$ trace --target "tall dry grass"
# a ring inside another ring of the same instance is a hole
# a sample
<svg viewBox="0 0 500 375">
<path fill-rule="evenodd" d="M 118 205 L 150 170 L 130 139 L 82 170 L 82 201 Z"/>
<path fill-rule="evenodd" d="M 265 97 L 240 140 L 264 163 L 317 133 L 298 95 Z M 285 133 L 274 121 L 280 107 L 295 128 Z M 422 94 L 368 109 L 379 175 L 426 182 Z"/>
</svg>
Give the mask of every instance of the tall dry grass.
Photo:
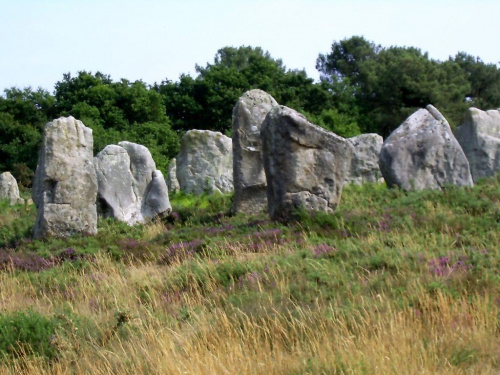
<svg viewBox="0 0 500 375">
<path fill-rule="evenodd" d="M 10 272 L 0 273 L 1 311 L 13 311 L 30 306 L 48 316 L 59 314 L 64 310 L 76 311 L 97 327 L 97 334 L 81 334 L 76 323 L 73 329 L 70 321 L 64 333 L 54 337 L 60 354 L 59 360 L 50 363 L 35 357 L 26 356 L 0 365 L 0 374 L 306 374 L 461 374 L 470 373 L 493 374 L 498 372 L 500 350 L 498 332 L 498 310 L 489 295 L 466 295 L 457 299 L 439 291 L 430 294 L 416 283 L 417 297 L 394 301 L 379 293 L 368 298 L 353 295 L 351 303 L 358 308 L 343 311 L 338 308 L 339 301 L 329 303 L 319 298 L 308 305 L 298 304 L 290 299 L 284 301 L 282 309 L 274 303 L 270 294 L 263 293 L 255 311 L 242 310 L 226 302 L 230 295 L 214 283 L 201 288 L 196 285 L 168 300 L 160 298 L 163 292 L 177 292 L 174 281 L 169 282 L 169 273 L 174 273 L 179 264 L 166 267 L 150 263 L 123 266 L 100 254 L 88 270 L 75 270 L 71 277 L 71 286 L 77 293 L 66 293 L 34 284 L 38 280 Z M 286 295 L 290 280 L 278 268 L 269 275 L 280 294 Z M 190 313 L 186 319 L 173 319 L 181 308 Z M 138 290 L 148 290 L 151 298 L 146 302 Z M 122 327 L 117 327 L 117 311 L 125 321 Z"/>
</svg>

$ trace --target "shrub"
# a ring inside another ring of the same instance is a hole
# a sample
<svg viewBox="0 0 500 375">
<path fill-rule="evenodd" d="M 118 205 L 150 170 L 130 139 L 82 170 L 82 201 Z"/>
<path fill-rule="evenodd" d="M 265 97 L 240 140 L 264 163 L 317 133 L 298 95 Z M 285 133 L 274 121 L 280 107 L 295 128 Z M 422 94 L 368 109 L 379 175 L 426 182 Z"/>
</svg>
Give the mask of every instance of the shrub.
<svg viewBox="0 0 500 375">
<path fill-rule="evenodd" d="M 57 349 L 55 346 L 55 332 L 58 324 L 55 320 L 48 318 L 33 310 L 24 311 L 20 311 L 12 313 L 0 315 L 0 355 L 4 357 L 16 358 L 25 354 L 43 357 L 50 359 L 57 357 Z"/>
</svg>

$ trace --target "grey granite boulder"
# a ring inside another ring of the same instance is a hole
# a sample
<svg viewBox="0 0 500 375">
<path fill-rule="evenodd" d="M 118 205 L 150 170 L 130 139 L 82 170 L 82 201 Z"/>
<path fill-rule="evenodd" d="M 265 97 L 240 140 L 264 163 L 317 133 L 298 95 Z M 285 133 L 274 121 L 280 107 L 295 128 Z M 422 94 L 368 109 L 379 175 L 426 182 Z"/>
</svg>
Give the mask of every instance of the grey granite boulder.
<svg viewBox="0 0 500 375">
<path fill-rule="evenodd" d="M 24 199 L 20 198 L 18 185 L 16 180 L 13 175 L 9 172 L 5 172 L 0 175 L 0 200 L 5 199 L 9 200 L 10 205 L 12 205 L 20 203 L 24 203 Z"/>
<path fill-rule="evenodd" d="M 402 123 L 385 141 L 380 152 L 379 165 L 383 176 L 389 187 L 398 186 L 405 190 L 440 189 L 446 185 L 469 186 L 473 185 L 469 164 L 461 147 L 453 134 L 447 121 L 435 107 L 429 105 L 424 109 L 418 110 Z"/>
<path fill-rule="evenodd" d="M 457 139 L 461 146 L 469 162 L 473 180 L 476 181 L 483 177 L 493 176 L 500 171 L 500 110 L 493 110 L 483 111 L 476 108 L 468 108 L 466 115 L 465 122 L 457 129 L 456 133 Z"/>
<path fill-rule="evenodd" d="M 190 130 L 185 134 L 181 140 L 180 151 L 176 158 L 177 170 L 177 178 L 181 190 L 185 192 L 199 195 L 205 192 L 211 193 L 215 192 L 224 193 L 229 193 L 233 191 L 233 180 L 232 139 L 219 132 L 215 132 L 207 130 Z"/>
<path fill-rule="evenodd" d="M 352 144 L 345 139 L 308 122 L 306 118 L 292 109 L 283 106 L 273 107 L 268 114 L 262 126 L 261 133 L 263 144 L 264 165 L 267 182 L 267 191 L 269 214 L 273 220 L 288 220 L 293 219 L 295 208 L 301 208 L 311 211 L 322 211 L 331 213 L 339 203 L 343 186 L 348 174 L 354 150 Z"/>
<path fill-rule="evenodd" d="M 158 215 L 168 214 L 171 210 L 166 183 L 161 172 L 157 170 L 155 163 L 148 149 L 144 146 L 129 142 L 120 142 L 119 145 L 108 145 L 96 156 L 95 163 L 98 185 L 98 212 L 100 216 L 111 217 L 131 225 L 141 223 Z"/>
<path fill-rule="evenodd" d="M 346 139 L 354 146 L 355 151 L 352 160 L 349 174 L 346 182 L 350 183 L 359 184 L 367 182 L 383 182 L 383 178 L 379 166 L 379 154 L 383 143 L 383 139 L 379 134 L 369 133 Z"/>
<path fill-rule="evenodd" d="M 174 193 L 180 191 L 180 187 L 179 183 L 177 179 L 177 167 L 176 160 L 174 157 L 170 162 L 168 167 L 167 178 L 166 180 L 167 182 L 168 189 L 170 193 Z"/>
<path fill-rule="evenodd" d="M 93 143 L 92 130 L 84 126 L 82 122 L 71 117 L 62 117 L 45 124 L 43 139 L 33 185 L 33 199 L 37 208 L 37 216 L 34 228 L 34 237 L 56 236 L 63 237 L 70 236 L 76 233 L 97 234 L 97 218 L 96 207 L 97 181 L 93 161 Z"/>
<path fill-rule="evenodd" d="M 94 163 L 95 164 L 98 186 L 97 209 L 100 216 L 109 217 L 132 224 L 142 220 L 140 216 L 140 205 L 138 205 L 138 199 L 133 187 L 134 179 L 130 170 L 131 164 L 130 157 L 126 149 L 117 145 L 108 145 L 96 155 Z"/>
<path fill-rule="evenodd" d="M 157 216 L 169 215 L 172 210 L 169 200 L 168 193 L 168 188 L 162 172 L 159 170 L 152 171 L 152 178 L 144 194 L 142 209 L 143 218 L 153 218 Z"/>
<path fill-rule="evenodd" d="M 234 196 L 232 212 L 255 213 L 267 209 L 267 188 L 262 155 L 262 143 L 260 135 L 261 126 L 268 112 L 278 104 L 272 96 L 262 90 L 254 89 L 243 94 L 233 109 L 232 122 L 233 165 L 234 187 Z"/>
</svg>

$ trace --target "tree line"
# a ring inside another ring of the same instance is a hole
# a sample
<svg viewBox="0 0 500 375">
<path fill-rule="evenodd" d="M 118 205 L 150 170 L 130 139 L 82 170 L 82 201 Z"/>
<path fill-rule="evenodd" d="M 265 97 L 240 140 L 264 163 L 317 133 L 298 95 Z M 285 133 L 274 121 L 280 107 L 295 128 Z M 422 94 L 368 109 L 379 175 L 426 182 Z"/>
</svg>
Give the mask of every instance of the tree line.
<svg viewBox="0 0 500 375">
<path fill-rule="evenodd" d="M 73 76 L 68 72 L 56 84 L 52 94 L 42 89 L 22 88 L 6 89 L 0 99 L 0 172 L 11 171 L 23 186 L 29 187 L 36 167 L 38 151 L 41 143 L 43 126 L 54 118 L 71 115 L 93 129 L 95 154 L 107 145 L 125 140 L 143 144 L 150 149 L 159 169 L 166 170 L 169 160 L 177 154 L 181 136 L 190 129 L 209 129 L 230 135 L 232 109 L 239 97 L 247 90 L 258 88 L 270 93 L 279 103 L 300 111 L 312 122 L 345 137 L 349 137 L 368 132 L 375 132 L 385 137 L 416 109 L 432 104 L 440 110 L 454 127 L 461 123 L 466 109 L 472 106 L 482 109 L 500 108 L 500 70 L 497 65 L 485 63 L 479 58 L 461 51 L 444 62 L 433 59 L 416 47 L 382 47 L 358 35 L 339 41 L 333 41 L 330 52 L 317 56 L 316 67 L 320 74 L 320 81 L 316 82 L 302 70 L 289 70 L 283 63 L 258 47 L 225 47 L 217 51 L 213 62 L 202 66 L 196 65 L 196 76 L 182 74 L 177 81 L 167 80 L 149 85 L 142 81 L 113 80 L 109 75 L 82 71 Z"/>
</svg>

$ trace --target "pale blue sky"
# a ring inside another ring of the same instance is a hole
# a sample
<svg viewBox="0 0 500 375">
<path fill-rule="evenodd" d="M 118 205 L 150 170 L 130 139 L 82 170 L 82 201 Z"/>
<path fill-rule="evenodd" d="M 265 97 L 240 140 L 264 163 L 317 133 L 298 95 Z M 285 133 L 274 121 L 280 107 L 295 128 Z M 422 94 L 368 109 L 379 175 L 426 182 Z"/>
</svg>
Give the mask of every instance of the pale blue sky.
<svg viewBox="0 0 500 375">
<path fill-rule="evenodd" d="M 499 33 L 500 0 L 467 1 L 459 0 L 410 1 L 402 0 L 371 1 L 283 0 L 204 0 L 0 0 L 0 92 L 9 87 L 42 87 L 52 92 L 55 84 L 67 72 L 74 74 L 81 70 L 110 74 L 114 81 L 124 77 L 132 81 L 141 79 L 150 85 L 166 78 L 176 81 L 181 73 L 194 73 L 195 64 L 203 65 L 212 61 L 217 50 L 225 46 L 260 46 L 275 58 L 281 58 L 288 69 L 306 69 L 309 76 L 319 78 L 314 65 L 318 54 L 328 52 L 333 41 L 359 35 L 384 46 L 414 46 L 428 52 L 431 58 L 443 60 L 461 51 L 480 57 L 487 63 L 500 62 Z"/>
</svg>

